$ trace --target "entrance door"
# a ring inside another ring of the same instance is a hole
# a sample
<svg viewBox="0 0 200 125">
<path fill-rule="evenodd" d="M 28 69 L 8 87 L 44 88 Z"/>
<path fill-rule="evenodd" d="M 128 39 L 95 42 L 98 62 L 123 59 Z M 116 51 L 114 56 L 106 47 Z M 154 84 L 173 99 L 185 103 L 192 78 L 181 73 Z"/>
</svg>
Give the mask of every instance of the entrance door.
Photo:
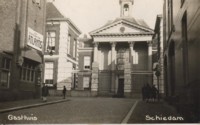
<svg viewBox="0 0 200 125">
<path fill-rule="evenodd" d="M 118 89 L 117 94 L 119 97 L 123 97 L 124 95 L 124 79 L 119 79 L 118 82 Z"/>
</svg>

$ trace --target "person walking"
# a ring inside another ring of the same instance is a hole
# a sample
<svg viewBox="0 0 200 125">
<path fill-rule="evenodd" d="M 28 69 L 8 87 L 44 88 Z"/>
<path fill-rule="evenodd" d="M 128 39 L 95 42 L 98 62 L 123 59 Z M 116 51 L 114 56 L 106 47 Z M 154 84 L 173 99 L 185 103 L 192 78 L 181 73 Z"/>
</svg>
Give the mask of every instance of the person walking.
<svg viewBox="0 0 200 125">
<path fill-rule="evenodd" d="M 156 89 L 155 85 L 152 85 L 151 90 L 152 88 L 152 102 L 155 102 L 157 98 L 158 92 L 157 87 Z"/>
<path fill-rule="evenodd" d="M 145 90 L 146 88 L 145 92 L 146 90 L 146 102 L 150 102 L 151 98 L 151 92 L 152 94 L 151 89 L 151 88 L 149 84 L 147 83 Z"/>
<path fill-rule="evenodd" d="M 63 99 L 65 99 L 66 93 L 66 87 L 64 85 L 63 89 L 62 93 L 63 91 Z"/>
<path fill-rule="evenodd" d="M 142 97 L 143 101 L 145 101 L 147 96 L 146 93 L 146 84 L 144 84 L 142 88 Z"/>
</svg>

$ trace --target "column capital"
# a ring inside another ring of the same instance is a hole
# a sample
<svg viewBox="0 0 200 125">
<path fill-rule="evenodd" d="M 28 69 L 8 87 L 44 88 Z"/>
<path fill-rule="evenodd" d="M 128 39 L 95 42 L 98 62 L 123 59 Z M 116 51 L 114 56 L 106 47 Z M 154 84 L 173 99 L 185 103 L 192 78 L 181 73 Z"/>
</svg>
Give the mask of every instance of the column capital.
<svg viewBox="0 0 200 125">
<path fill-rule="evenodd" d="M 130 42 L 132 41 L 127 42 L 129 43 L 129 47 L 133 47 L 135 43 L 134 41 Z"/>
<path fill-rule="evenodd" d="M 111 46 L 114 47 L 116 46 L 116 42 L 110 42 Z"/>
<path fill-rule="evenodd" d="M 98 47 L 99 43 L 97 42 L 95 42 L 94 45 L 94 47 Z"/>
<path fill-rule="evenodd" d="M 150 46 L 152 46 L 152 41 L 147 41 L 147 44 Z"/>
</svg>

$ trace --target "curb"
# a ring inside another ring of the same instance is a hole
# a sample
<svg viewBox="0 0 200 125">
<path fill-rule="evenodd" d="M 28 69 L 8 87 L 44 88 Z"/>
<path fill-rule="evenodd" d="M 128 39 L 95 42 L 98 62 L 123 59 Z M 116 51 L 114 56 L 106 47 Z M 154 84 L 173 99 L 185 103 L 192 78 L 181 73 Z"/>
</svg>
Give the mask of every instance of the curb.
<svg viewBox="0 0 200 125">
<path fill-rule="evenodd" d="M 139 101 L 137 100 L 131 108 L 127 115 L 126 116 L 122 121 L 121 124 L 127 124 L 127 123 L 131 116 L 133 112 Z"/>
<path fill-rule="evenodd" d="M 61 100 L 48 102 L 39 103 L 30 105 L 20 106 L 12 108 L 4 109 L 0 110 L 0 113 L 3 113 L 12 111 L 24 109 L 36 107 L 41 106 L 53 104 L 62 102 L 71 101 L 68 99 L 63 99 L 65 100 Z"/>
</svg>

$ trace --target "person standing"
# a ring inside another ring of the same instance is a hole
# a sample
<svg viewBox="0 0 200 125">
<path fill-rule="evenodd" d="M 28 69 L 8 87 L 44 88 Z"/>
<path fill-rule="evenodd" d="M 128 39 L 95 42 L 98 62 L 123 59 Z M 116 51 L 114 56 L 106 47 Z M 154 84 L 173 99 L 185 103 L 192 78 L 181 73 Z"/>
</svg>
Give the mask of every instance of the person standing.
<svg viewBox="0 0 200 125">
<path fill-rule="evenodd" d="M 42 100 L 46 102 L 47 101 L 47 97 L 49 93 L 48 91 L 48 87 L 44 84 L 43 83 L 42 92 Z"/>
<path fill-rule="evenodd" d="M 66 87 L 64 85 L 63 90 L 63 99 L 65 99 L 66 93 Z"/>
</svg>

